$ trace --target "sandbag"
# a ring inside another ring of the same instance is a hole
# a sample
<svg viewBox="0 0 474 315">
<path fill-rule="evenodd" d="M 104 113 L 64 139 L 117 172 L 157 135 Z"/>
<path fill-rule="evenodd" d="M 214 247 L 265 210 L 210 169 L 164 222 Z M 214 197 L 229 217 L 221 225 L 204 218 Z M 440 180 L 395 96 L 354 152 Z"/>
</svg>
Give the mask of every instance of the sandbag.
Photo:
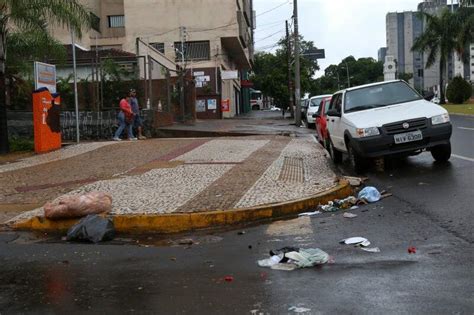
<svg viewBox="0 0 474 315">
<path fill-rule="evenodd" d="M 115 235 L 115 231 L 113 221 L 109 218 L 104 218 L 94 214 L 92 215 L 88 215 L 82 219 L 76 224 L 69 229 L 67 233 L 67 241 L 81 241 L 97 243 L 103 241 L 107 241 L 113 239 Z"/>
<path fill-rule="evenodd" d="M 56 219 L 73 218 L 85 216 L 89 214 L 97 214 L 110 212 L 112 208 L 112 198 L 108 193 L 94 191 L 81 195 L 64 196 L 58 199 L 57 203 L 46 203 L 44 206 L 45 217 L 49 219 Z"/>
</svg>

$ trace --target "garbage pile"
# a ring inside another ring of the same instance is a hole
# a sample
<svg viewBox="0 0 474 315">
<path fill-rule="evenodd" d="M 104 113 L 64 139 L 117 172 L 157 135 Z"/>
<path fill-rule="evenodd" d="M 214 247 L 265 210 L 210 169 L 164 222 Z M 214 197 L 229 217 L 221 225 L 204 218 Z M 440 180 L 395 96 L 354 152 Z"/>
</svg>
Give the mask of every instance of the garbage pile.
<svg viewBox="0 0 474 315">
<path fill-rule="evenodd" d="M 292 247 L 284 247 L 280 249 L 270 251 L 270 258 L 259 260 L 257 264 L 261 267 L 268 267 L 275 270 L 285 270 L 289 271 L 300 268 L 306 268 L 324 264 L 330 261 L 330 256 L 322 250 L 318 248 L 307 248 L 307 249 Z"/>
<path fill-rule="evenodd" d="M 108 241 L 113 239 L 115 235 L 115 231 L 113 221 L 109 218 L 104 218 L 98 215 L 94 214 L 95 215 L 88 215 L 73 226 L 68 230 L 66 241 L 76 241 L 97 243 L 103 241 Z"/>
<path fill-rule="evenodd" d="M 357 209 L 357 206 L 360 205 L 376 202 L 386 197 L 391 196 L 391 194 L 385 191 L 379 192 L 376 188 L 371 186 L 367 186 L 361 190 L 358 194 L 357 198 L 354 196 L 350 196 L 346 198 L 342 199 L 337 199 L 330 201 L 324 205 L 318 205 L 317 209 L 319 213 L 309 212 L 304 215 L 310 215 L 319 214 L 321 212 L 335 212 L 340 210 L 353 209 Z"/>
<path fill-rule="evenodd" d="M 106 193 L 97 191 L 93 191 L 82 195 L 70 195 L 61 197 L 54 202 L 49 202 L 44 205 L 44 214 L 46 218 L 53 220 L 67 219 L 84 217 L 77 223 L 68 230 L 66 240 L 69 241 L 76 241 L 98 243 L 98 242 L 112 240 L 115 235 L 115 230 L 113 222 L 110 218 L 106 218 L 99 216 L 108 213 L 112 210 L 112 196 Z"/>
<path fill-rule="evenodd" d="M 109 194 L 102 192 L 94 191 L 81 195 L 75 195 L 65 196 L 58 199 L 57 202 L 51 203 L 49 202 L 44 205 L 44 209 L 45 217 L 52 220 L 82 217 L 91 214 L 109 213 L 112 208 L 112 198 Z"/>
</svg>

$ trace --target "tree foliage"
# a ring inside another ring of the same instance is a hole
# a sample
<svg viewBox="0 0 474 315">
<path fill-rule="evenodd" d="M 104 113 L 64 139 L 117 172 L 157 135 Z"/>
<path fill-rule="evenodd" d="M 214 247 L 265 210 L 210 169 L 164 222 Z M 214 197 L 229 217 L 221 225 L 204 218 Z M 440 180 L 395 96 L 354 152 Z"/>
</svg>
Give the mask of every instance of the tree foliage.
<svg viewBox="0 0 474 315">
<path fill-rule="evenodd" d="M 438 15 L 432 15 L 425 12 L 420 12 L 420 17 L 426 21 L 426 26 L 425 30 L 413 43 L 412 51 L 421 51 L 427 53 L 427 58 L 426 67 L 428 68 L 434 65 L 439 57 L 440 83 L 440 103 L 445 104 L 444 85 L 444 79 L 446 64 L 450 55 L 453 51 L 457 51 L 464 60 L 466 57 L 464 47 L 473 40 L 474 28 L 474 10 L 470 8 L 461 7 L 457 12 L 453 13 L 446 8 Z"/>
<path fill-rule="evenodd" d="M 448 99 L 451 103 L 462 104 L 471 97 L 472 92 L 472 88 L 471 84 L 459 76 L 456 76 L 449 84 L 447 88 L 446 95 Z"/>
<path fill-rule="evenodd" d="M 9 62 L 14 62 L 14 58 L 9 58 L 7 53 L 9 47 L 13 47 L 17 44 L 16 48 L 18 53 L 26 57 L 39 47 L 45 47 L 51 43 L 55 42 L 47 30 L 49 26 L 53 26 L 66 27 L 74 31 L 77 36 L 81 37 L 83 27 L 89 28 L 91 24 L 91 18 L 87 9 L 81 4 L 79 0 L 1 0 L 0 3 L 0 154 L 9 152 L 5 82 L 6 74 L 15 72 L 8 70 Z M 17 39 L 23 39 L 19 43 Z M 52 52 L 48 48 L 47 52 Z"/>
<path fill-rule="evenodd" d="M 279 107 L 287 107 L 289 102 L 288 75 L 287 39 L 283 38 L 278 43 L 279 47 L 275 53 L 261 52 L 255 53 L 253 73 L 251 79 L 254 83 L 255 88 L 262 91 L 264 95 L 271 96 Z M 306 41 L 300 36 L 301 55 L 303 55 L 300 60 L 301 90 L 303 95 L 311 89 L 314 74 L 319 68 L 316 60 L 311 60 L 305 57 L 304 53 L 317 48 L 312 41 Z M 290 71 L 292 82 L 294 77 L 294 65 L 292 65 Z"/>
<path fill-rule="evenodd" d="M 313 81 L 311 92 L 312 95 L 331 94 L 338 90 L 349 87 L 347 85 L 354 86 L 361 85 L 375 82 L 383 80 L 383 64 L 370 57 L 356 59 L 352 56 L 348 56 L 342 60 L 339 64 L 328 66 L 325 70 L 325 74 L 319 78 Z"/>
</svg>

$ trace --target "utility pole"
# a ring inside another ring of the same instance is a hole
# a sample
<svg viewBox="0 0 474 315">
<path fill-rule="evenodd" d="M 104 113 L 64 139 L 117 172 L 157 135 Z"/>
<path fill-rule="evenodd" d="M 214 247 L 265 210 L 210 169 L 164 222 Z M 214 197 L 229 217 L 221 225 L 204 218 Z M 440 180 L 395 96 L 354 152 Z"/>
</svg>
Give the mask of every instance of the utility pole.
<svg viewBox="0 0 474 315">
<path fill-rule="evenodd" d="M 289 104 L 290 112 L 293 116 L 294 109 L 293 111 L 293 105 L 294 103 L 293 98 L 294 98 L 292 85 L 291 74 L 291 44 L 290 37 L 289 33 L 288 20 L 285 21 L 286 28 L 286 32 L 287 50 L 287 56 L 288 76 L 288 82 L 289 100 Z"/>
<path fill-rule="evenodd" d="M 181 52 L 181 68 L 180 89 L 180 104 L 182 115 L 182 121 L 185 122 L 185 108 L 184 104 L 185 100 L 184 89 L 184 77 L 186 69 L 185 68 L 185 55 L 184 49 L 185 37 L 186 27 L 182 26 L 180 28 Z"/>
<path fill-rule="evenodd" d="M 295 116 L 295 124 L 298 128 L 301 124 L 301 102 L 300 71 L 300 48 L 298 28 L 298 17 L 297 0 L 294 0 L 294 32 L 295 48 L 294 46 L 295 52 L 295 103 L 296 107 Z"/>
<path fill-rule="evenodd" d="M 347 77 L 348 84 L 348 88 L 350 88 L 350 81 L 349 70 L 347 62 L 345 62 Z"/>
</svg>

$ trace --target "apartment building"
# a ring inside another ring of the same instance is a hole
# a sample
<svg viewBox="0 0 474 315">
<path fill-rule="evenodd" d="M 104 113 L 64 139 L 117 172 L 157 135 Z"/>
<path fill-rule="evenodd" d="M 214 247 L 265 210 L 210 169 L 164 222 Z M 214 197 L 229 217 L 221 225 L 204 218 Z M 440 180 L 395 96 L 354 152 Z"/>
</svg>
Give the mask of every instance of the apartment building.
<svg viewBox="0 0 474 315">
<path fill-rule="evenodd" d="M 252 67 L 253 51 L 253 33 L 255 22 L 252 0 L 92 0 L 82 0 L 94 16 L 95 22 L 93 29 L 78 40 L 78 44 L 85 49 L 115 49 L 145 57 L 165 68 L 172 76 L 176 74 L 178 69 L 186 69 L 187 73 L 194 77 L 196 88 L 196 112 L 198 118 L 218 118 L 235 116 L 250 108 L 248 96 L 250 87 L 241 87 L 241 81 Z M 163 71 L 154 67 L 150 61 L 141 65 L 141 75 L 156 78 L 163 78 Z M 71 43 L 70 34 L 62 28 L 52 30 L 55 37 L 65 43 Z M 226 104 L 223 112 L 221 103 Z"/>
<path fill-rule="evenodd" d="M 439 59 L 429 68 L 425 68 L 427 55 L 422 52 L 414 51 L 410 51 L 415 39 L 422 34 L 426 26 L 423 20 L 419 18 L 418 14 L 419 10 L 431 14 L 437 14 L 443 9 L 452 7 L 446 0 L 426 0 L 418 4 L 418 11 L 396 12 L 391 12 L 386 15 L 386 34 L 387 48 L 386 55 L 391 57 L 391 60 L 396 60 L 396 73 L 411 73 L 413 76 L 409 83 L 419 90 L 436 90 L 439 83 Z M 471 56 L 470 63 L 465 63 L 454 53 L 447 62 L 446 77 L 449 81 L 456 75 L 461 75 L 467 80 L 471 79 L 474 73 L 472 68 L 474 64 L 472 57 L 473 50 L 469 50 Z M 458 5 L 454 4 L 452 9 L 456 10 Z"/>
</svg>

